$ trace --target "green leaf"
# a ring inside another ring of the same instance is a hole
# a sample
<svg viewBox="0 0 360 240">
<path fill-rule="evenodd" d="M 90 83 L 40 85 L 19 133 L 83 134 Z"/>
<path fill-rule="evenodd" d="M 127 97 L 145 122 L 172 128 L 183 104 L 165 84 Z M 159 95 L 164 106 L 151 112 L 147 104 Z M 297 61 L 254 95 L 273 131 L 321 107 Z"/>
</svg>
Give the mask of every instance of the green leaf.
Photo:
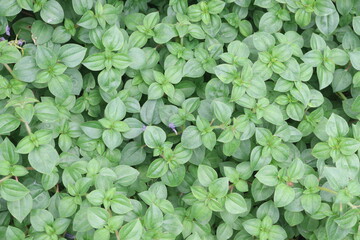
<svg viewBox="0 0 360 240">
<path fill-rule="evenodd" d="M 331 149 L 328 144 L 324 142 L 320 142 L 315 145 L 312 151 L 313 156 L 319 159 L 326 159 L 330 157 L 330 153 Z"/>
<path fill-rule="evenodd" d="M 330 240 L 332 240 L 344 238 L 347 236 L 350 230 L 348 229 L 344 229 L 340 227 L 339 226 L 334 220 L 335 220 L 335 216 L 332 216 L 327 219 L 325 227 L 326 231 L 327 238 Z"/>
<path fill-rule="evenodd" d="M 105 48 L 111 51 L 116 51 L 120 50 L 124 43 L 124 38 L 121 31 L 120 30 L 116 25 L 114 25 L 105 32 L 102 37 L 102 42 Z"/>
<path fill-rule="evenodd" d="M 313 67 L 315 67 L 319 66 L 322 62 L 323 61 L 321 52 L 318 50 L 312 50 L 308 52 L 301 58 L 307 64 Z"/>
<path fill-rule="evenodd" d="M 106 118 L 112 121 L 117 121 L 121 120 L 125 117 L 126 113 L 126 107 L 122 100 L 118 97 L 110 101 L 107 105 L 104 113 Z"/>
<path fill-rule="evenodd" d="M 261 221 L 258 219 L 250 219 L 243 222 L 243 226 L 247 233 L 248 233 L 253 236 L 259 236 L 261 229 L 260 231 L 261 225 Z"/>
<path fill-rule="evenodd" d="M 6 137 L 0 145 L 0 160 L 6 161 L 13 164 L 17 163 L 19 160 L 19 156 L 15 151 L 15 147 L 13 143 L 7 138 Z"/>
<path fill-rule="evenodd" d="M 334 12 L 335 12 L 335 7 L 332 1 L 326 0 L 317 0 L 314 4 L 314 11 L 317 16 L 326 16 Z"/>
<path fill-rule="evenodd" d="M 5 46 L 0 49 L 0 63 L 4 64 L 15 63 L 21 58 L 21 54 L 20 53 L 14 46 Z"/>
<path fill-rule="evenodd" d="M 352 77 L 351 75 L 348 71 L 337 69 L 334 74 L 334 78 L 332 84 L 333 92 L 339 92 L 343 91 L 347 88 L 349 87 L 352 82 Z"/>
<path fill-rule="evenodd" d="M 121 239 L 136 240 L 140 240 L 141 236 L 142 236 L 143 228 L 141 223 L 139 219 L 136 219 L 126 224 L 120 229 L 119 234 Z"/>
<path fill-rule="evenodd" d="M 164 95 L 164 91 L 162 85 L 159 85 L 161 84 L 154 82 L 156 83 L 152 83 L 149 87 L 148 92 L 148 96 L 150 100 L 154 100 L 159 99 Z"/>
<path fill-rule="evenodd" d="M 235 66 L 228 64 L 222 64 L 215 67 L 215 73 L 218 78 L 224 83 L 227 84 L 232 82 L 236 78 L 237 74 L 237 70 Z"/>
<path fill-rule="evenodd" d="M 322 33 L 325 35 L 329 35 L 333 33 L 337 27 L 339 23 L 339 15 L 337 12 L 333 12 L 328 15 L 324 16 L 316 16 L 315 21 L 317 26 L 321 33 Z"/>
<path fill-rule="evenodd" d="M 75 12 L 79 15 L 80 15 L 84 14 L 87 10 L 91 9 L 93 5 L 93 1 L 89 0 L 82 0 L 80 1 L 76 1 L 72 2 L 72 5 Z"/>
<path fill-rule="evenodd" d="M 266 32 L 255 32 L 253 36 L 253 43 L 255 48 L 259 51 L 266 51 L 271 47 L 275 45 L 275 38 L 270 34 Z"/>
<path fill-rule="evenodd" d="M 0 193 L 1 197 L 7 201 L 17 201 L 25 197 L 29 192 L 29 190 L 22 184 L 12 179 L 8 179 L 0 183 Z"/>
<path fill-rule="evenodd" d="M 222 12 L 225 6 L 225 2 L 224 2 L 220 0 L 212 0 L 208 2 L 208 7 L 210 15 L 211 14 L 218 14 Z"/>
<path fill-rule="evenodd" d="M 112 211 L 118 214 L 124 214 L 130 212 L 133 208 L 133 207 L 129 199 L 125 196 L 121 194 L 117 194 L 111 201 L 111 207 Z"/>
<path fill-rule="evenodd" d="M 292 49 L 286 44 L 281 44 L 272 48 L 271 53 L 274 58 L 278 59 L 278 61 L 285 62 L 290 59 L 290 58 L 292 55 Z"/>
<path fill-rule="evenodd" d="M 333 73 L 321 65 L 318 67 L 317 68 L 317 75 L 319 80 L 320 90 L 325 88 L 331 84 L 333 80 Z"/>
<path fill-rule="evenodd" d="M 351 209 L 341 216 L 337 217 L 335 220 L 335 221 L 341 228 L 346 229 L 352 228 L 356 223 L 357 221 L 357 210 L 355 209 Z"/>
<path fill-rule="evenodd" d="M 18 14 L 21 10 L 21 6 L 20 8 L 16 0 L 1 0 L 0 3 L 0 4 L 2 7 L 0 10 L 0 16 L 14 16 Z"/>
<path fill-rule="evenodd" d="M 17 61 L 17 62 L 14 67 L 13 70 L 14 75 L 17 76 L 18 79 L 24 82 L 31 82 L 35 81 L 36 77 L 37 74 L 40 69 L 39 68 L 36 64 L 35 58 L 31 56 L 26 56 Z"/>
<path fill-rule="evenodd" d="M 11 132 L 15 130 L 19 127 L 20 123 L 20 122 L 17 118 L 10 114 L 4 113 L 6 114 L 0 114 L 0 135 L 3 135 Z"/>
<path fill-rule="evenodd" d="M 127 144 L 126 144 L 124 148 L 122 149 L 122 153 L 120 162 L 121 164 L 125 164 L 131 166 L 137 165 L 142 163 L 145 159 L 146 157 L 146 153 L 143 147 L 137 143 L 135 142 L 131 142 Z"/>
<path fill-rule="evenodd" d="M 87 57 L 82 63 L 84 66 L 93 71 L 99 71 L 105 68 L 105 55 L 102 53 L 95 53 L 97 54 L 93 54 Z"/>
<path fill-rule="evenodd" d="M 276 207 L 282 207 L 286 206 L 292 202 L 295 198 L 295 190 L 286 184 L 282 183 L 276 186 L 274 196 L 274 202 Z"/>
<path fill-rule="evenodd" d="M 104 209 L 99 207 L 90 207 L 88 208 L 87 209 L 87 219 L 90 225 L 93 227 L 98 229 L 104 227 L 109 217 L 109 213 Z"/>
<path fill-rule="evenodd" d="M 359 64 L 360 56 L 360 51 L 352 51 L 354 52 L 349 52 L 350 58 L 351 63 L 353 67 L 357 70 L 360 70 L 360 62 Z"/>
<path fill-rule="evenodd" d="M 6 232 L 6 239 L 21 240 L 25 239 L 25 233 L 21 230 L 15 227 L 9 226 L 8 225 Z"/>
<path fill-rule="evenodd" d="M 301 204 L 302 206 L 305 210 L 307 212 L 310 214 L 315 214 L 313 213 L 317 212 L 321 205 L 321 199 L 320 195 L 314 194 L 305 194 L 307 195 L 302 195 L 300 199 L 301 200 Z"/>
<path fill-rule="evenodd" d="M 48 0 L 42 7 L 40 13 L 41 18 L 47 23 L 50 24 L 58 24 L 62 22 L 64 18 L 64 13 L 63 9 L 59 3 L 57 1 L 53 0 Z"/>
<path fill-rule="evenodd" d="M 274 12 L 266 12 L 261 18 L 259 24 L 259 30 L 262 31 L 270 33 L 274 33 L 279 31 L 281 28 L 283 23 Z"/>
<path fill-rule="evenodd" d="M 356 16 L 352 18 L 352 24 L 354 31 L 357 35 L 360 35 L 360 16 Z"/>
<path fill-rule="evenodd" d="M 350 155 L 354 154 L 358 150 L 360 146 L 360 142 L 357 140 L 350 138 L 342 138 L 339 144 L 340 150 L 341 153 L 345 155 Z"/>
<path fill-rule="evenodd" d="M 161 158 L 159 158 L 152 162 L 151 163 L 147 171 L 147 177 L 152 178 L 158 178 L 164 175 L 168 170 L 168 166 L 167 162 L 163 159 Z"/>
<path fill-rule="evenodd" d="M 330 117 L 326 125 L 326 132 L 329 136 L 334 137 L 342 137 L 346 135 L 349 132 L 349 128 L 347 122 L 343 118 L 338 115 L 334 113 L 330 116 Z"/>
<path fill-rule="evenodd" d="M 118 147 L 122 143 L 123 139 L 120 133 L 114 130 L 104 130 L 104 131 L 102 134 L 102 138 L 105 144 L 108 148 L 112 150 Z"/>
<path fill-rule="evenodd" d="M 270 104 L 264 110 L 263 116 L 265 120 L 275 125 L 282 125 L 284 120 L 283 115 L 280 109 L 276 105 Z"/>
<path fill-rule="evenodd" d="M 169 42 L 173 37 L 177 36 L 177 34 L 175 28 L 174 29 L 173 25 L 165 23 L 160 23 L 155 26 L 154 31 L 155 36 L 154 37 L 154 41 L 159 44 L 163 44 Z"/>
<path fill-rule="evenodd" d="M 210 132 L 208 133 L 207 133 L 203 135 L 202 134 L 201 140 L 204 146 L 211 151 L 213 150 L 216 144 L 216 134 L 214 132 Z"/>
<path fill-rule="evenodd" d="M 191 149 L 195 149 L 201 146 L 202 144 L 201 136 L 199 130 L 194 126 L 190 126 L 186 128 L 182 134 L 181 138 L 181 142 L 184 148 Z"/>
<path fill-rule="evenodd" d="M 221 101 L 215 100 L 213 101 L 212 102 L 212 107 L 215 115 L 217 119 L 221 121 L 223 123 L 225 123 L 230 120 L 233 110 L 231 106 L 228 104 Z"/>
<path fill-rule="evenodd" d="M 228 212 L 234 214 L 241 214 L 247 211 L 248 208 L 245 200 L 240 194 L 236 193 L 231 193 L 226 196 L 225 207 Z"/>
<path fill-rule="evenodd" d="M 20 199 L 15 201 L 11 201 L 7 202 L 7 207 L 12 216 L 14 217 L 21 223 L 30 212 L 32 210 L 33 204 L 33 199 L 31 195 L 29 194 L 26 195 Z"/>
<path fill-rule="evenodd" d="M 161 226 L 163 221 L 163 215 L 160 209 L 156 205 L 152 204 L 148 209 L 145 214 L 144 219 L 144 225 L 145 227 L 150 229 L 155 228 L 157 228 Z"/>
<path fill-rule="evenodd" d="M 48 174 L 52 173 L 59 159 L 59 156 L 56 150 L 51 145 L 47 144 L 38 147 L 31 151 L 28 156 L 29 162 L 32 167 L 37 171 L 41 173 Z"/>
<path fill-rule="evenodd" d="M 199 165 L 197 172 L 198 179 L 201 185 L 205 187 L 208 187 L 214 180 L 218 178 L 218 176 L 215 170 L 209 166 L 205 165 Z"/>
<path fill-rule="evenodd" d="M 36 64 L 42 69 L 46 69 L 51 67 L 55 65 L 57 58 L 58 57 L 54 56 L 55 54 L 51 49 L 43 46 L 38 46 L 36 50 L 36 57 L 35 55 Z"/>
<path fill-rule="evenodd" d="M 53 28 L 49 25 L 39 20 L 35 20 L 37 21 L 34 21 L 31 27 L 32 38 L 36 41 L 36 44 L 43 44 L 48 42 L 51 38 L 53 32 Z"/>
<path fill-rule="evenodd" d="M 64 74 L 62 74 L 51 79 L 51 80 L 48 85 L 49 87 L 50 92 L 55 96 L 57 97 L 64 98 L 68 97 L 71 93 L 73 86 L 73 84 L 70 77 Z"/>
<path fill-rule="evenodd" d="M 273 225 L 275 226 L 272 226 L 269 232 L 269 239 L 276 239 L 283 240 L 287 238 L 287 234 L 285 230 L 281 227 L 277 225 Z"/>
<path fill-rule="evenodd" d="M 59 205 L 59 213 L 60 217 L 69 217 L 76 213 L 77 208 L 77 204 L 75 202 L 75 198 L 71 197 L 66 197 L 62 199 L 61 198 Z M 87 199 L 90 194 L 91 196 L 91 193 L 87 195 Z"/>
<path fill-rule="evenodd" d="M 279 162 L 286 162 L 289 158 L 290 154 L 290 150 L 288 146 L 284 144 L 279 144 L 277 145 L 271 149 L 271 154 L 274 159 Z"/>
<path fill-rule="evenodd" d="M 209 186 L 209 192 L 215 196 L 216 198 L 220 198 L 225 197 L 228 191 L 229 186 L 229 182 L 228 178 L 224 177 L 214 180 Z"/>
<path fill-rule="evenodd" d="M 94 14 L 91 10 L 89 10 L 85 12 L 77 23 L 80 26 L 87 29 L 92 29 L 96 28 L 98 24 L 96 18 Z"/>
<path fill-rule="evenodd" d="M 79 65 L 83 60 L 85 56 L 87 49 L 77 44 L 66 44 L 62 46 L 61 47 L 59 51 L 59 60 L 60 60 L 68 67 L 74 68 L 75 67 Z"/>
<path fill-rule="evenodd" d="M 144 141 L 147 146 L 151 148 L 156 148 L 162 146 L 166 139 L 166 135 L 164 131 L 160 128 L 155 126 L 147 126 L 144 133 Z"/>
<path fill-rule="evenodd" d="M 80 125 L 82 131 L 89 137 L 93 139 L 97 139 L 101 137 L 103 132 L 103 128 L 101 124 L 99 122 L 95 121 L 87 121 L 89 122 L 82 123 L 81 126 Z"/>
<path fill-rule="evenodd" d="M 272 165 L 268 165 L 263 167 L 257 172 L 255 176 L 259 181 L 265 185 L 270 186 L 276 186 L 278 182 L 278 180 L 277 176 L 278 172 L 276 167 Z"/>
<path fill-rule="evenodd" d="M 45 231 L 46 226 L 51 224 L 54 222 L 54 218 L 52 214 L 48 211 L 43 209 L 35 209 L 31 211 L 30 217 L 30 221 L 32 226 L 36 231 L 40 232 Z"/>
</svg>

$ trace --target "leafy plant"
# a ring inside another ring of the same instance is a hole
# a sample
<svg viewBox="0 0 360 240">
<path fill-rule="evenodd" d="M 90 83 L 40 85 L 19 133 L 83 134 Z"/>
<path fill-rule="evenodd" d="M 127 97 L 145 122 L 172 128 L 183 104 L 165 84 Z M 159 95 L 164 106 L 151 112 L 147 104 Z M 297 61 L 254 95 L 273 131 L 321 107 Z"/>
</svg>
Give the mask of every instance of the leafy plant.
<svg viewBox="0 0 360 240">
<path fill-rule="evenodd" d="M 360 1 L 354 0 L 175 0 L 165 1 L 159 0 L 0 0 L 0 239 L 13 240 L 88 240 L 219 239 L 247 240 L 318 239 L 338 240 L 359 239 L 360 184 L 359 180 L 360 116 Z"/>
</svg>

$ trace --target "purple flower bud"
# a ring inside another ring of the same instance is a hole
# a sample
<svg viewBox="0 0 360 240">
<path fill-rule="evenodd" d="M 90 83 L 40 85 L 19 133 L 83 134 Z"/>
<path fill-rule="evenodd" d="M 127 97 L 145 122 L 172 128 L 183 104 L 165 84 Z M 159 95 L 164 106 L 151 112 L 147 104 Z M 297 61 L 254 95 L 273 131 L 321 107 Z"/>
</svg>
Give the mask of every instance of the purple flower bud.
<svg viewBox="0 0 360 240">
<path fill-rule="evenodd" d="M 0 42 L 3 41 L 5 41 L 5 38 L 4 37 L 0 37 Z"/>
<path fill-rule="evenodd" d="M 20 39 L 19 39 L 17 43 L 17 45 L 21 47 L 25 42 L 24 40 Z"/>
<path fill-rule="evenodd" d="M 75 238 L 75 236 L 71 234 L 67 233 L 63 236 L 67 239 L 70 240 L 76 239 Z"/>
<path fill-rule="evenodd" d="M 5 33 L 7 36 L 10 36 L 10 27 L 8 26 L 6 26 Z"/>
<path fill-rule="evenodd" d="M 168 127 L 169 125 L 169 128 L 171 128 L 173 132 L 177 135 L 178 134 L 176 128 L 176 127 L 174 123 L 169 123 Z"/>
<path fill-rule="evenodd" d="M 145 131 L 147 126 L 145 125 L 142 126 L 142 131 Z"/>
</svg>

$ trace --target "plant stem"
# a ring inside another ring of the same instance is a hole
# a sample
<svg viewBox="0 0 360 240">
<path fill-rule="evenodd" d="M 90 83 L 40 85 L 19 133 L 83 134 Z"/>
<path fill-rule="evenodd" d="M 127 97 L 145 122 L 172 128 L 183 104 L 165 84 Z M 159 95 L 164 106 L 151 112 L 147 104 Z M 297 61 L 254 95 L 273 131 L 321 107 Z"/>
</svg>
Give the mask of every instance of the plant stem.
<svg viewBox="0 0 360 240">
<path fill-rule="evenodd" d="M 351 62 L 350 62 L 345 70 L 346 71 L 348 71 L 352 66 Z"/>
<path fill-rule="evenodd" d="M 32 133 L 31 129 L 28 123 L 24 121 L 26 129 L 28 134 L 31 135 Z"/>
<path fill-rule="evenodd" d="M 12 77 L 16 79 L 16 78 L 11 68 L 8 64 L 5 63 L 3 64 L 4 66 L 12 76 Z"/>
<path fill-rule="evenodd" d="M 347 100 L 347 97 L 341 92 L 337 92 L 337 95 L 343 100 Z"/>
<path fill-rule="evenodd" d="M 346 204 L 352 208 L 352 209 L 356 209 L 360 208 L 360 205 L 353 205 L 353 204 L 349 202 Z"/>
<path fill-rule="evenodd" d="M 229 187 L 230 193 L 232 193 L 234 188 L 234 184 L 231 184 Z"/>
<path fill-rule="evenodd" d="M 12 175 L 8 175 L 8 176 L 3 177 L 5 178 L 0 179 L 0 183 L 12 177 L 10 176 Z"/>
<path fill-rule="evenodd" d="M 117 230 L 115 230 L 116 239 L 119 240 L 120 240 L 120 238 L 119 231 Z"/>
<path fill-rule="evenodd" d="M 318 187 L 319 190 L 325 191 L 336 195 L 338 193 L 336 191 L 323 187 Z"/>
<path fill-rule="evenodd" d="M 181 129 L 178 133 L 177 131 L 177 135 L 176 133 L 171 133 L 167 134 L 167 137 L 176 136 L 180 135 L 183 131 Z"/>
<path fill-rule="evenodd" d="M 117 230 L 115 230 L 116 239 L 119 240 L 120 240 L 120 238 L 119 231 Z M 107 210 L 109 214 L 111 218 L 112 216 L 112 211 L 109 209 L 107 209 Z"/>
</svg>

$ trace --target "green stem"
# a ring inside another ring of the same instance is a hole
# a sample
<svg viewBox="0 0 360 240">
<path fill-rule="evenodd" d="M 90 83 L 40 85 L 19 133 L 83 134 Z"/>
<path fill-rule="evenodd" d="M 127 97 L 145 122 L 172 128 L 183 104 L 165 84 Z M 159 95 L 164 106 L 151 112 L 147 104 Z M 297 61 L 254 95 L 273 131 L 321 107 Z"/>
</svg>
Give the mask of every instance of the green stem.
<svg viewBox="0 0 360 240">
<path fill-rule="evenodd" d="M 6 180 L 12 177 L 10 176 L 12 175 L 8 175 L 8 176 L 3 177 L 5 178 L 0 179 L 0 183 L 1 183 Z"/>
<path fill-rule="evenodd" d="M 16 79 L 16 77 L 13 72 L 13 71 L 9 65 L 5 63 L 3 64 L 4 66 L 12 76 L 12 77 Z"/>
<path fill-rule="evenodd" d="M 348 202 L 347 205 L 349 205 L 351 208 L 356 209 L 360 208 L 360 205 L 353 205 L 352 203 Z"/>
<path fill-rule="evenodd" d="M 119 231 L 117 230 L 115 230 L 116 239 L 119 240 L 120 240 L 120 238 Z M 112 216 L 112 211 L 109 209 L 107 210 L 110 216 L 111 218 Z"/>
<path fill-rule="evenodd" d="M 213 126 L 211 127 L 214 129 L 224 129 L 225 127 L 222 123 L 221 125 Z"/>
<path fill-rule="evenodd" d="M 341 92 L 337 92 L 337 95 L 343 100 L 347 100 L 347 97 Z"/>
<path fill-rule="evenodd" d="M 24 121 L 26 129 L 28 134 L 31 135 L 32 133 L 31 129 L 28 123 Z"/>
<path fill-rule="evenodd" d="M 169 137 L 181 135 L 181 133 L 184 131 L 180 130 L 180 131 L 176 133 L 178 134 L 174 133 L 171 133 L 167 134 L 167 137 Z"/>
<path fill-rule="evenodd" d="M 345 70 L 346 71 L 348 71 L 352 66 L 351 62 L 350 62 Z"/>
<path fill-rule="evenodd" d="M 119 231 L 117 230 L 115 230 L 116 239 L 119 240 L 120 240 L 120 238 Z"/>
<path fill-rule="evenodd" d="M 319 190 L 325 191 L 336 195 L 338 193 L 336 191 L 323 187 L 318 187 Z"/>
</svg>

